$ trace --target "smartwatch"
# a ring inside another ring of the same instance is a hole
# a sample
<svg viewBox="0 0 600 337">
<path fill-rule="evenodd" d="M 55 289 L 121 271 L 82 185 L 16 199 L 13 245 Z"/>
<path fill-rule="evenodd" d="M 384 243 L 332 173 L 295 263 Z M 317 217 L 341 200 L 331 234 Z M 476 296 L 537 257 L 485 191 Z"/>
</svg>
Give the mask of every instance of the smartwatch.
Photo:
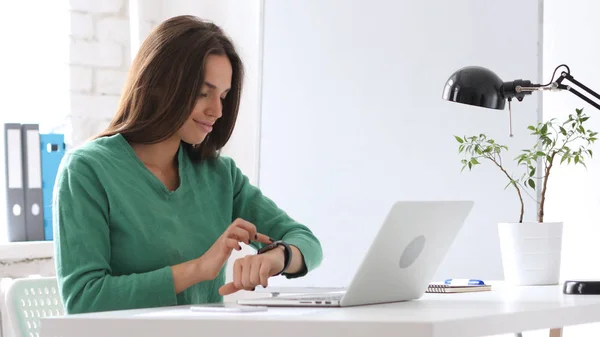
<svg viewBox="0 0 600 337">
<path fill-rule="evenodd" d="M 272 242 L 272 243 L 265 246 L 258 250 L 257 254 L 261 254 L 276 248 L 280 246 L 284 247 L 284 266 L 282 270 L 278 273 L 272 276 L 277 276 L 283 273 L 289 266 L 291 262 L 292 252 L 290 246 L 286 243 L 283 241 L 279 240 Z"/>
</svg>

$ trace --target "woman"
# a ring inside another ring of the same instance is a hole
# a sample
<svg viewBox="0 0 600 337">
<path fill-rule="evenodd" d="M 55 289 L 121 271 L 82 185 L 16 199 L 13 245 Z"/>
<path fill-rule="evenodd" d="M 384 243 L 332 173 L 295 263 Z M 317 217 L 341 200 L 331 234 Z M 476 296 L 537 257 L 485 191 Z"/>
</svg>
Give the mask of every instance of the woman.
<svg viewBox="0 0 600 337">
<path fill-rule="evenodd" d="M 157 27 L 143 43 L 131 67 L 117 113 L 105 132 L 66 155 L 62 162 L 56 182 L 53 208 L 57 279 L 67 313 L 77 313 L 223 301 L 222 296 L 241 290 L 252 290 L 258 285 L 267 286 L 269 277 L 282 274 L 289 278 L 301 277 L 319 265 L 322 258 L 321 244 L 308 228 L 296 222 L 251 184 L 231 159 L 217 155 L 232 133 L 236 120 L 242 88 L 243 70 L 242 63 L 231 42 L 216 25 L 188 16 L 170 18 Z M 225 265 L 232 249 L 241 250 L 240 243 L 251 244 L 257 249 L 273 242 L 270 238 L 281 240 L 264 252 L 239 259 L 234 263 L 234 281 L 225 285 Z"/>
</svg>

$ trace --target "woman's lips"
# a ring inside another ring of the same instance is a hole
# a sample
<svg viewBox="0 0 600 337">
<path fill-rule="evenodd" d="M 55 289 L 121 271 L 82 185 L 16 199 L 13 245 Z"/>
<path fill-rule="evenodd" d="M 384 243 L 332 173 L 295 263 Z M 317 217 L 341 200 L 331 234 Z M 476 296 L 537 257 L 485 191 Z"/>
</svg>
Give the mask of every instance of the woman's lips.
<svg viewBox="0 0 600 337">
<path fill-rule="evenodd" d="M 194 121 L 196 124 L 197 125 L 207 133 L 210 133 L 213 129 L 213 123 L 194 120 Z"/>
</svg>

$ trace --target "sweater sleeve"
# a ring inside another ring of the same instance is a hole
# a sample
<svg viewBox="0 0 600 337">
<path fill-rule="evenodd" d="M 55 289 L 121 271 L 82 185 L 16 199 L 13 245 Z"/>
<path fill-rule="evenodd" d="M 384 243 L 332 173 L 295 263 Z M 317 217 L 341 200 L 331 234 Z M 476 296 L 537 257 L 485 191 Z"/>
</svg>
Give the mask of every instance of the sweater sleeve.
<svg viewBox="0 0 600 337">
<path fill-rule="evenodd" d="M 111 252 L 108 197 L 100 181 L 89 164 L 75 155 L 68 154 L 62 164 L 56 179 L 54 191 L 53 210 L 56 269 L 60 292 L 67 314 L 164 306 L 177 304 L 172 272 L 169 266 L 145 273 L 115 276 L 111 274 Z"/>
<path fill-rule="evenodd" d="M 319 266 L 322 260 L 323 256 L 321 244 L 317 238 L 308 227 L 291 218 L 288 214 L 277 206 L 275 202 L 264 195 L 259 188 L 251 184 L 247 178 L 236 165 L 232 159 L 226 158 L 232 175 L 234 192 L 233 209 L 233 214 L 234 218 L 241 218 L 252 223 L 256 226 L 258 231 L 276 240 L 282 240 L 297 247 L 302 254 L 304 261 L 305 269 L 298 273 L 293 275 L 285 275 L 289 278 L 301 277 Z"/>
</svg>

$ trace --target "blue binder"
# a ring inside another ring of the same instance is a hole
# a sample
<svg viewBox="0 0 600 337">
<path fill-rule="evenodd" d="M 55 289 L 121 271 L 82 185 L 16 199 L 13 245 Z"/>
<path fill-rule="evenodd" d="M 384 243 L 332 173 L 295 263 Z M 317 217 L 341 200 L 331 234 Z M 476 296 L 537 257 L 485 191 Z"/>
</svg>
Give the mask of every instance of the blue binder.
<svg viewBox="0 0 600 337">
<path fill-rule="evenodd" d="M 44 240 L 53 241 L 52 207 L 53 190 L 58 169 L 65 152 L 64 134 L 40 134 L 41 158 L 43 212 L 44 220 Z"/>
</svg>

